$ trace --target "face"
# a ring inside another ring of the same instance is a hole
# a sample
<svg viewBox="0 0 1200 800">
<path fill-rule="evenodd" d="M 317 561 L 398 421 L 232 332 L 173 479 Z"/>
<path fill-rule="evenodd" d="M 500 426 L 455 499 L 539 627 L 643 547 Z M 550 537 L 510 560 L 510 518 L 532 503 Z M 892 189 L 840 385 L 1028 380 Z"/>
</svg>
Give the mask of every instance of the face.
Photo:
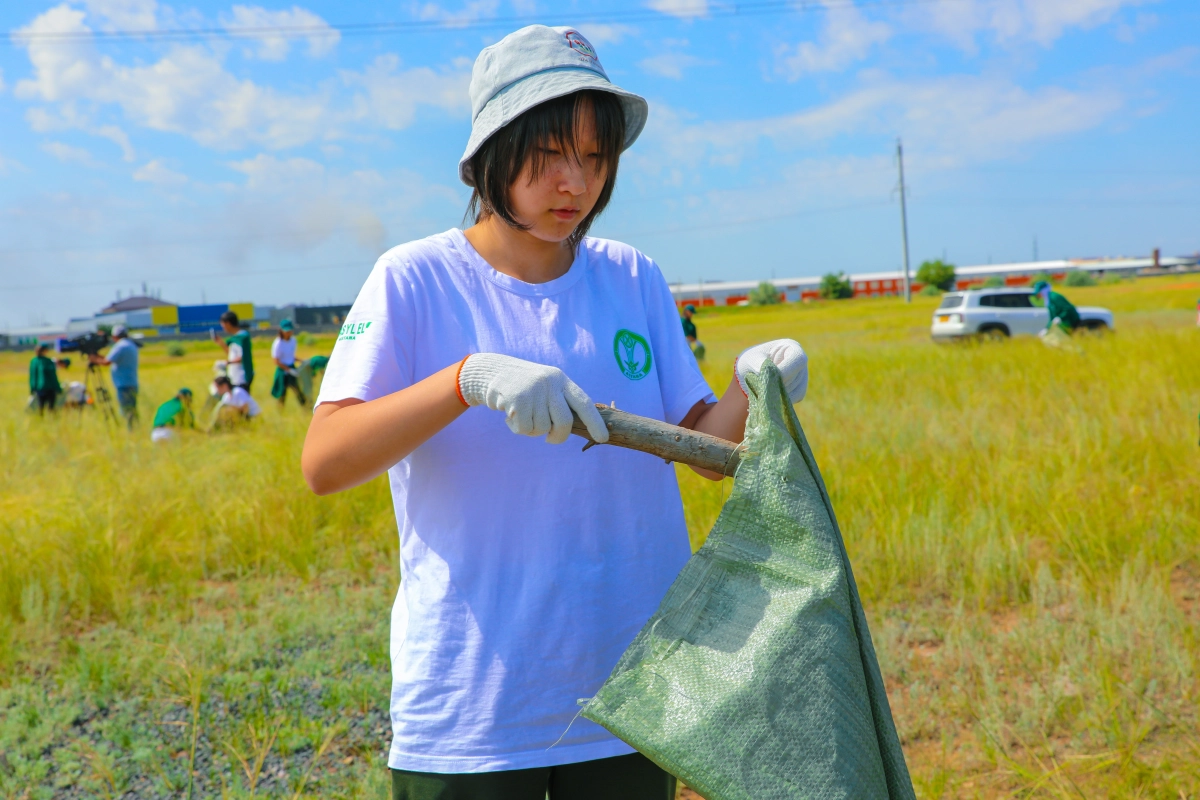
<svg viewBox="0 0 1200 800">
<path fill-rule="evenodd" d="M 232 334 L 238 331 L 238 327 L 227 321 L 222 321 L 221 324 L 223 330 L 227 333 Z"/>
<path fill-rule="evenodd" d="M 291 339 L 292 335 L 292 330 L 280 330 L 281 337 L 286 341 Z"/>
<path fill-rule="evenodd" d="M 553 141 L 544 144 L 545 170 L 539 175 L 534 175 L 531 164 L 527 164 L 510 189 L 510 203 L 516 220 L 529 227 L 527 233 L 543 241 L 555 243 L 565 241 L 594 208 L 607 178 L 607 169 L 600 166 L 599 152 L 592 109 L 585 106 L 577 121 L 576 141 L 578 148 L 578 162 Z"/>
</svg>

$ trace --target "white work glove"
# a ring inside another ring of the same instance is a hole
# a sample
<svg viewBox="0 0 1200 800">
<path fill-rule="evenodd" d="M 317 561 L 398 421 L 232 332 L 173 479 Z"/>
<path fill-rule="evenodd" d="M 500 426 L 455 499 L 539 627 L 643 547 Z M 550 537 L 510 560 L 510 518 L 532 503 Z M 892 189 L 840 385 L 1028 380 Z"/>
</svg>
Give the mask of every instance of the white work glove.
<svg viewBox="0 0 1200 800">
<path fill-rule="evenodd" d="M 547 443 L 556 444 L 565 442 L 570 436 L 573 423 L 572 410 L 580 417 L 596 443 L 608 442 L 608 429 L 591 399 L 559 369 L 500 354 L 478 352 L 465 359 L 458 375 L 458 384 L 461 397 L 468 406 L 483 405 L 505 413 L 507 426 L 515 433 L 531 436 L 546 436 Z"/>
<path fill-rule="evenodd" d="M 744 393 L 748 395 L 745 375 L 756 373 L 768 357 L 779 369 L 785 388 L 792 403 L 800 402 L 806 395 L 808 380 L 807 356 L 799 343 L 791 339 L 779 339 L 748 348 L 735 361 L 735 372 L 739 385 Z"/>
</svg>

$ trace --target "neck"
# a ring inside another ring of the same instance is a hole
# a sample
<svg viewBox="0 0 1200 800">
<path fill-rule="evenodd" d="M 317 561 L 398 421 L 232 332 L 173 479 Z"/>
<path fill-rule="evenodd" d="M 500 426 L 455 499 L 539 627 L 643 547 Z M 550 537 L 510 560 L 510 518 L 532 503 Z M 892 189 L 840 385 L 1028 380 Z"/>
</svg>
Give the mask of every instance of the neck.
<svg viewBox="0 0 1200 800">
<path fill-rule="evenodd" d="M 574 260 L 574 252 L 566 240 L 557 242 L 540 239 L 529 232 L 513 228 L 493 214 L 463 232 L 467 239 L 483 259 L 496 271 L 527 283 L 536 284 L 548 282 L 560 277 L 568 272 Z"/>
</svg>

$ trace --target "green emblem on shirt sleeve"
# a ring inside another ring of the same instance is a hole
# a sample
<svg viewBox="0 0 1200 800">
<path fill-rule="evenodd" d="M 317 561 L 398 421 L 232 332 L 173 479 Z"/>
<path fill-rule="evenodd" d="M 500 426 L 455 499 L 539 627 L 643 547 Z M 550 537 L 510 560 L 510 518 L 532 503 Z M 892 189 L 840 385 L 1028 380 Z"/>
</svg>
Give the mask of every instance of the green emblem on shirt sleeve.
<svg viewBox="0 0 1200 800">
<path fill-rule="evenodd" d="M 350 323 L 344 324 L 339 332 L 338 341 L 354 340 L 359 336 L 365 333 L 372 324 L 371 320 L 366 322 Z"/>
<path fill-rule="evenodd" d="M 641 380 L 649 373 L 652 362 L 650 346 L 644 337 L 626 329 L 621 329 L 616 334 L 614 341 L 614 352 L 619 368 L 624 376 L 632 380 Z"/>
</svg>

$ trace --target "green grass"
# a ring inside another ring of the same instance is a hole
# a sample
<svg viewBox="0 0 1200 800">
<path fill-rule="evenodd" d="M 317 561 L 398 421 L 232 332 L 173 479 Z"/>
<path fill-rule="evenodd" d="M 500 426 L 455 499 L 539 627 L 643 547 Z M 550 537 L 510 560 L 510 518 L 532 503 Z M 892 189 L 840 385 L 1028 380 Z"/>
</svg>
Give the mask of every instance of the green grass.
<svg viewBox="0 0 1200 800">
<path fill-rule="evenodd" d="M 696 319 L 709 352 L 705 375 L 719 391 L 728 383 L 734 356 L 749 344 L 786 335 L 801 340 L 811 356 L 810 396 L 797 408 L 831 491 L 872 624 L 900 730 L 920 797 L 1200 797 L 1200 642 L 1199 334 L 1194 311 L 1200 283 L 1156 279 L 1067 290 L 1076 304 L 1105 305 L 1116 311 L 1117 334 L 1079 340 L 1081 353 L 1053 350 L 1030 338 L 986 345 L 932 346 L 927 336 L 935 298 L 864 300 L 705 311 Z M 298 458 L 308 416 L 292 406 L 281 413 L 268 398 L 257 430 L 152 447 L 146 424 L 133 436 L 107 428 L 92 414 L 43 420 L 22 413 L 26 356 L 0 355 L 0 626 L 0 797 L 253 796 L 383 797 L 386 791 L 388 609 L 396 588 L 396 534 L 387 487 L 381 479 L 342 495 L 316 499 L 299 480 Z M 191 342 L 180 357 L 156 343 L 143 350 L 142 416 L 185 383 L 203 395 L 216 349 Z M 698 547 L 729 489 L 680 470 L 689 529 Z M 329 352 L 331 342 L 317 339 L 302 352 Z"/>
</svg>

